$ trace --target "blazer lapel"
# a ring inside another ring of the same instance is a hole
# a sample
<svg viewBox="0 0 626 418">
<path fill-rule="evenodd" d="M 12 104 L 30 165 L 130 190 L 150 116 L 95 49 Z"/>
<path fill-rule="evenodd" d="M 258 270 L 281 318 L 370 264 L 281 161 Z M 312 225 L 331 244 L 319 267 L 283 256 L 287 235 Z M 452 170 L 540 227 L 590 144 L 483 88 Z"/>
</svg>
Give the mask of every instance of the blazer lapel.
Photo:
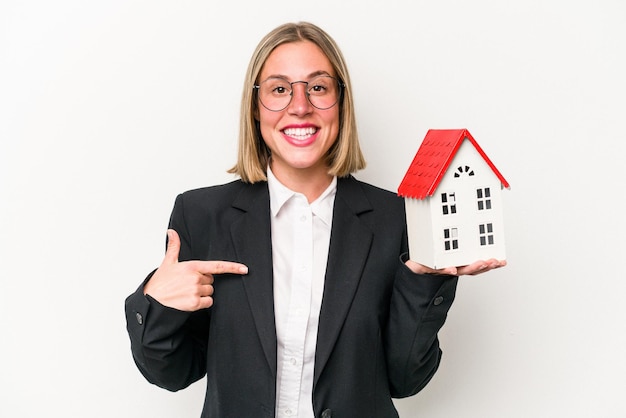
<svg viewBox="0 0 626 418">
<path fill-rule="evenodd" d="M 233 202 L 233 207 L 245 212 L 231 227 L 231 236 L 238 260 L 242 260 L 249 268 L 249 273 L 243 277 L 244 286 L 260 340 L 269 365 L 275 376 L 276 372 L 276 334 L 273 301 L 273 272 L 271 250 L 271 233 L 268 183 L 262 182 L 248 186 Z"/>
<path fill-rule="evenodd" d="M 363 269 L 370 250 L 372 239 L 372 230 L 359 219 L 359 215 L 373 209 L 354 178 L 350 177 L 343 179 L 338 179 L 337 192 L 335 200 L 329 254 L 327 265 L 323 297 L 319 321 L 315 362 L 314 383 L 316 383 L 329 357 L 344 322 L 358 286 Z"/>
</svg>

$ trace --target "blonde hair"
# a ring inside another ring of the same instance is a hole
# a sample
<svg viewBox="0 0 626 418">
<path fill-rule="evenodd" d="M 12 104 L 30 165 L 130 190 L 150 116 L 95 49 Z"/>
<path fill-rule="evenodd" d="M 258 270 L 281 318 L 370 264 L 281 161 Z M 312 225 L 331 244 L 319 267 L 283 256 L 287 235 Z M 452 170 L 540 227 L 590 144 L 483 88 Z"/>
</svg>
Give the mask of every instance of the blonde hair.
<svg viewBox="0 0 626 418">
<path fill-rule="evenodd" d="M 240 109 L 240 125 L 237 164 L 227 172 L 239 175 L 244 182 L 253 183 L 267 180 L 266 172 L 270 157 L 270 151 L 261 137 L 259 125 L 255 118 L 258 108 L 258 104 L 253 86 L 258 83 L 257 79 L 267 59 L 276 47 L 286 43 L 305 41 L 309 41 L 317 45 L 329 60 L 338 78 L 344 85 L 342 98 L 339 103 L 340 109 L 339 114 L 340 124 L 338 137 L 326 156 L 326 162 L 329 168 L 329 174 L 340 177 L 344 177 L 365 167 L 365 160 L 359 145 L 350 78 L 343 55 L 336 43 L 325 31 L 313 24 L 305 22 L 283 24 L 269 33 L 261 40 L 253 54 L 246 73 Z"/>
</svg>

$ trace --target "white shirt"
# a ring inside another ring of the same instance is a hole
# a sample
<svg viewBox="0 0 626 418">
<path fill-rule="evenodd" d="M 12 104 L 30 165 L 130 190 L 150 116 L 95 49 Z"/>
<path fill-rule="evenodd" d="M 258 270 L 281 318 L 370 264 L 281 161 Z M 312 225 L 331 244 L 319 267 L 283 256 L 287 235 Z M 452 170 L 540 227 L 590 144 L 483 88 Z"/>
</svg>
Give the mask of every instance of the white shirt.
<svg viewBox="0 0 626 418">
<path fill-rule="evenodd" d="M 268 184 L 270 196 L 272 247 L 274 282 L 274 303 L 277 343 L 276 418 L 313 418 L 312 393 L 315 354 L 319 316 L 323 293 L 325 273 L 329 248 L 332 217 L 337 181 L 334 177 L 328 188 L 310 205 L 304 195 L 292 191 L 279 182 L 268 167 Z"/>
</svg>

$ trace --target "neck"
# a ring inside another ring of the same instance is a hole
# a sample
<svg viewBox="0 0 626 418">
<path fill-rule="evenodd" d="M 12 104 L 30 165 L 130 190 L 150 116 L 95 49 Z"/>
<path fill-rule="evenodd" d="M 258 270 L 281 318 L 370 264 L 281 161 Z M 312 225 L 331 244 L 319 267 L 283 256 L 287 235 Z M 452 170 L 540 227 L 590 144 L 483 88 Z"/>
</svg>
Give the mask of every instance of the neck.
<svg viewBox="0 0 626 418">
<path fill-rule="evenodd" d="M 276 178 L 286 187 L 295 192 L 303 194 L 307 199 L 309 203 L 315 201 L 326 189 L 332 181 L 333 176 L 327 173 L 327 167 L 311 167 L 307 169 L 301 169 L 283 170 L 273 166 L 271 168 Z"/>
</svg>

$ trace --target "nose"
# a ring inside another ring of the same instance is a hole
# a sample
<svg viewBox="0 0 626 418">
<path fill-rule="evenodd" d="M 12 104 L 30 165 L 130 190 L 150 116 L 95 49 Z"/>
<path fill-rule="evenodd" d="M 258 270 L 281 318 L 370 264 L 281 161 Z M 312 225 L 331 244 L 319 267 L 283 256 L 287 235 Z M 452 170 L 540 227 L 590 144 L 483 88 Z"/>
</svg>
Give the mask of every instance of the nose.
<svg viewBox="0 0 626 418">
<path fill-rule="evenodd" d="M 306 82 L 294 82 L 292 86 L 292 97 L 288 109 L 289 113 L 300 115 L 307 114 L 311 112 L 312 106 L 308 98 L 307 91 L 308 86 Z"/>
</svg>

